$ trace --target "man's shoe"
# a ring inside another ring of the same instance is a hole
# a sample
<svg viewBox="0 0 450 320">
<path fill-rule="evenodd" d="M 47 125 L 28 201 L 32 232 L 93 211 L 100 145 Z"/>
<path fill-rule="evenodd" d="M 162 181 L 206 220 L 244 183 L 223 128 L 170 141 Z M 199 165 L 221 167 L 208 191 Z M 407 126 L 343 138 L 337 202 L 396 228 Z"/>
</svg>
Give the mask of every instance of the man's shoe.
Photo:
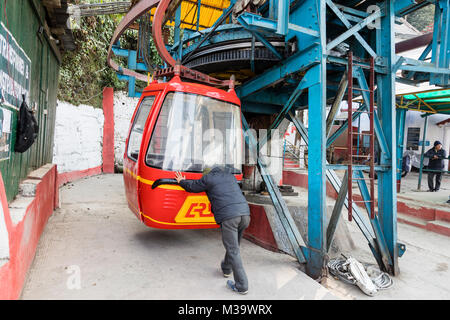
<svg viewBox="0 0 450 320">
<path fill-rule="evenodd" d="M 228 280 L 226 284 L 229 289 L 231 289 L 231 290 L 243 295 L 248 293 L 248 290 L 244 291 L 239 291 L 236 287 L 234 282 L 230 280 Z"/>
<path fill-rule="evenodd" d="M 227 278 L 231 276 L 232 275 L 232 271 L 226 272 L 224 271 L 222 266 L 224 265 L 224 260 L 222 260 L 221 263 L 221 270 L 223 274 L 224 277 Z"/>
<path fill-rule="evenodd" d="M 223 272 L 223 276 L 226 278 L 230 277 L 232 274 L 232 272 L 228 273 Z"/>
</svg>

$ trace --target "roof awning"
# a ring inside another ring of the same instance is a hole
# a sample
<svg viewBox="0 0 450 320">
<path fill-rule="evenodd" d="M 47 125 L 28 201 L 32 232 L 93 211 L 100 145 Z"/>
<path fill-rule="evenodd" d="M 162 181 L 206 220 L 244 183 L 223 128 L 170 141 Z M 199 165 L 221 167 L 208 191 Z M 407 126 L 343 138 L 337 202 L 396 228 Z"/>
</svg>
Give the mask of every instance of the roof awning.
<svg viewBox="0 0 450 320">
<path fill-rule="evenodd" d="M 450 114 L 450 89 L 439 89 L 433 90 L 419 92 L 400 94 L 396 95 L 396 100 L 397 108 L 402 108 L 410 110 L 423 112 L 428 113 L 435 113 Z"/>
</svg>

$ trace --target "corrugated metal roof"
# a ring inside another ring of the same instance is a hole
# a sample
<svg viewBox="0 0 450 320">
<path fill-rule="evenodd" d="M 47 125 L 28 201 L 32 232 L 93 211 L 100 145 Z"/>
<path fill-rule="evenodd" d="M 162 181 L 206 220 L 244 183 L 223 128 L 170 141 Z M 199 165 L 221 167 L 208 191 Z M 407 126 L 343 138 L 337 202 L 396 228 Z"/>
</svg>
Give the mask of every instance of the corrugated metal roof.
<svg viewBox="0 0 450 320">
<path fill-rule="evenodd" d="M 230 6 L 230 0 L 201 0 L 200 13 L 199 30 L 211 27 L 217 20 L 222 14 L 224 9 Z M 183 0 L 181 4 L 181 28 L 196 29 L 197 22 L 198 6 L 198 0 Z M 175 22 L 168 22 L 167 25 L 173 26 Z M 152 16 L 157 8 L 153 8 L 151 12 Z"/>
<path fill-rule="evenodd" d="M 230 5 L 230 0 L 201 0 L 200 10 L 200 14 L 199 29 L 210 28 L 214 23 L 221 15 L 224 9 Z M 182 28 L 192 28 L 192 25 L 196 26 L 197 22 L 198 5 L 199 1 L 197 0 L 183 0 L 181 6 L 181 12 Z"/>
</svg>

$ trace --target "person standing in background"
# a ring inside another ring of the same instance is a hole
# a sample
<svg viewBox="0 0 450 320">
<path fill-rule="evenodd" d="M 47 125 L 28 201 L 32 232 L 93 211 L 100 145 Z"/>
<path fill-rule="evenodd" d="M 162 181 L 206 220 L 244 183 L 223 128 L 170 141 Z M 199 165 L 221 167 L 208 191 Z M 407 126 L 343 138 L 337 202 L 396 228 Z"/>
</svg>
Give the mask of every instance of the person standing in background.
<svg viewBox="0 0 450 320">
<path fill-rule="evenodd" d="M 442 171 L 444 168 L 444 161 L 447 157 L 446 152 L 442 147 L 441 141 L 434 141 L 434 147 L 429 150 L 425 153 L 425 157 L 428 157 L 429 159 L 428 169 L 433 170 L 433 171 L 428 172 L 428 180 L 429 192 L 435 192 L 439 191 L 441 183 L 442 177 Z M 434 177 L 436 177 L 436 182 L 434 185 Z"/>
</svg>

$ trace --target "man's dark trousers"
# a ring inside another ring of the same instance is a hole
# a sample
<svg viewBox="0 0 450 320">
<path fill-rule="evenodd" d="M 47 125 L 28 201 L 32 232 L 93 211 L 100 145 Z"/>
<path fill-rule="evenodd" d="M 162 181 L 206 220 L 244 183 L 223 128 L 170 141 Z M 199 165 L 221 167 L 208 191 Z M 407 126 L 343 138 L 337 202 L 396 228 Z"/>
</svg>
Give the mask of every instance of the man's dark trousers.
<svg viewBox="0 0 450 320">
<path fill-rule="evenodd" d="M 440 188 L 442 176 L 442 173 L 440 172 L 428 172 L 428 185 L 430 190 L 439 190 Z M 434 178 L 436 175 L 436 184 L 434 187 Z"/>
<path fill-rule="evenodd" d="M 247 228 L 250 222 L 250 215 L 245 215 L 225 220 L 221 224 L 222 239 L 226 252 L 225 257 L 221 264 L 222 271 L 226 274 L 233 272 L 236 288 L 240 291 L 248 291 L 248 282 L 240 254 L 240 242 L 242 238 L 244 230 Z"/>
</svg>

